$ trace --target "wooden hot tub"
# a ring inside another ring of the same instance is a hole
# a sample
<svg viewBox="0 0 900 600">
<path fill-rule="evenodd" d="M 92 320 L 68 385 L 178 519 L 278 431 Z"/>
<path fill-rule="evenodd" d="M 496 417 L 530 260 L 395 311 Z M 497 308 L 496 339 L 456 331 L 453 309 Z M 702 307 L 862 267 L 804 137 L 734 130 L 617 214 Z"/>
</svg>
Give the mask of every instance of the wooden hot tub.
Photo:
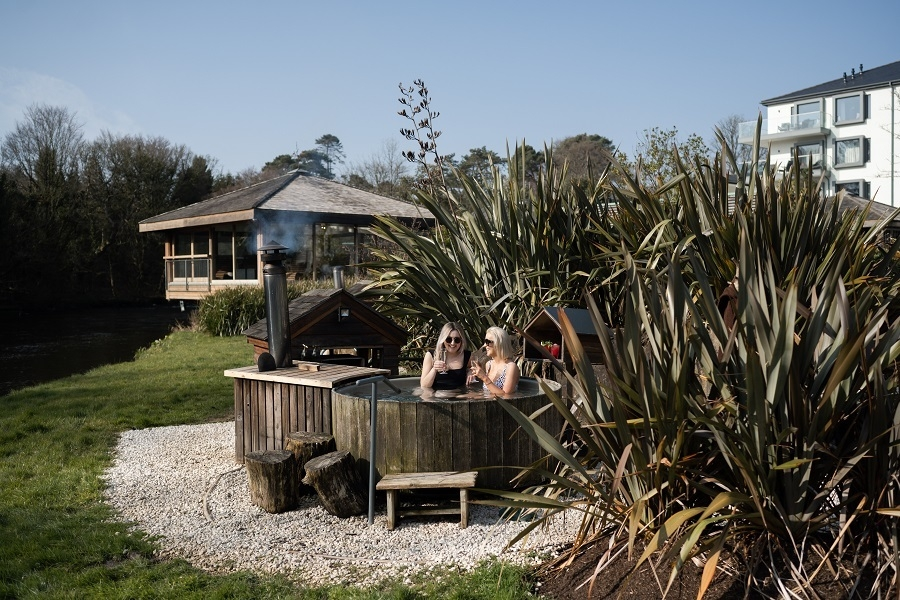
<svg viewBox="0 0 900 600">
<path fill-rule="evenodd" d="M 530 465 L 545 454 L 493 397 L 484 395 L 477 386 L 464 393 L 442 391 L 423 396 L 416 377 L 389 380 L 403 392 L 398 395 L 382 382 L 378 384 L 376 472 L 378 477 L 391 473 L 470 470 L 482 467 L 503 467 L 479 472 L 477 486 L 497 489 L 507 488 L 521 467 Z M 235 460 L 242 464 L 246 452 L 283 449 L 284 436 L 293 431 L 323 432 L 334 436 L 337 449 L 350 451 L 364 475 L 368 473 L 371 384 L 355 385 L 355 381 L 377 375 L 389 375 L 388 370 L 328 364 L 295 362 L 295 367 L 260 373 L 255 366 L 226 370 L 224 374 L 234 379 L 235 433 Z M 549 402 L 535 380 L 522 378 L 516 395 L 506 399 L 524 413 L 529 415 Z M 565 420 L 552 407 L 537 418 L 538 424 L 555 436 L 561 429 Z M 559 383 L 547 381 L 555 389 L 559 389 Z"/>
<path fill-rule="evenodd" d="M 479 471 L 477 486 L 505 490 L 521 467 L 528 466 L 546 454 L 493 397 L 474 387 L 463 393 L 439 391 L 422 394 L 417 378 L 390 379 L 403 393 L 398 394 L 382 383 L 378 384 L 376 471 L 380 477 L 389 473 L 469 470 L 484 467 L 505 467 Z M 368 469 L 371 384 L 336 387 L 331 397 L 333 434 L 338 449 L 348 450 L 354 457 L 363 458 Z M 550 402 L 535 380 L 522 378 L 517 393 L 506 399 L 527 416 Z M 565 420 L 556 410 L 551 408 L 537 418 L 538 424 L 555 436 L 561 429 Z M 559 383 L 547 382 L 555 389 L 559 390 Z"/>
</svg>

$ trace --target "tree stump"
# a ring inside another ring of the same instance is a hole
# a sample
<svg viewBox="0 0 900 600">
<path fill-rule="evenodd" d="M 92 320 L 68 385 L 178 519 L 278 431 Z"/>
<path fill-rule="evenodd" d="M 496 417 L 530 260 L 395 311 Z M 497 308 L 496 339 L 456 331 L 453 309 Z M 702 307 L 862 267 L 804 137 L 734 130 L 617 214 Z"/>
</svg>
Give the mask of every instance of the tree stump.
<svg viewBox="0 0 900 600">
<path fill-rule="evenodd" d="M 297 470 L 297 481 L 300 482 L 298 491 L 302 495 L 315 492 L 313 488 L 302 484 L 305 474 L 305 464 L 314 458 L 336 450 L 334 437 L 328 433 L 299 431 L 289 433 L 285 436 L 283 446 L 285 450 L 292 452 L 295 458 Z"/>
<path fill-rule="evenodd" d="M 293 453 L 285 450 L 268 450 L 257 452 L 252 452 L 245 455 L 245 464 L 248 473 L 251 502 L 270 513 L 281 513 L 295 508 L 297 504 L 298 485 L 296 463 Z"/>
<path fill-rule="evenodd" d="M 335 451 L 312 459 L 305 464 L 306 475 L 303 482 L 314 487 L 326 511 L 335 516 L 343 518 L 367 512 L 367 497 L 353 457 L 348 451 Z"/>
</svg>

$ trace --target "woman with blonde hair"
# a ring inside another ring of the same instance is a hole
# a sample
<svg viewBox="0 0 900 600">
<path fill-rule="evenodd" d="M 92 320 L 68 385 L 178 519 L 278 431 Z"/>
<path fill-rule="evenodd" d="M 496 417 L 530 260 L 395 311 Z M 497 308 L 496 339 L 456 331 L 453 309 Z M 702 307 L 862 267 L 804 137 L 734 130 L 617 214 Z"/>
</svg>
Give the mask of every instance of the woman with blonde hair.
<svg viewBox="0 0 900 600">
<path fill-rule="evenodd" d="M 423 362 L 420 380 L 420 387 L 438 390 L 461 388 L 467 385 L 467 367 L 471 353 L 467 348 L 467 340 L 463 329 L 458 323 L 448 322 L 442 328 L 439 334 L 434 352 L 426 352 Z"/>
<path fill-rule="evenodd" d="M 475 362 L 472 366 L 472 374 L 483 383 L 483 390 L 496 394 L 508 394 L 516 391 L 521 373 L 515 361 L 515 351 L 511 338 L 505 329 L 497 327 L 489 327 L 483 341 L 485 351 L 490 360 L 483 366 Z"/>
</svg>

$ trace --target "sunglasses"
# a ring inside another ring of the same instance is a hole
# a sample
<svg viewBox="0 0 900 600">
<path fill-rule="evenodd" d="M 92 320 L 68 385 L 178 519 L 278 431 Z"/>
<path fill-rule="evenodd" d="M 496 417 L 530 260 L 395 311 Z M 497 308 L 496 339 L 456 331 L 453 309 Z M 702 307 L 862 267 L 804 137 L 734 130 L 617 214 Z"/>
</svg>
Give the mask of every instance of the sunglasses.
<svg viewBox="0 0 900 600">
<path fill-rule="evenodd" d="M 445 343 L 454 344 L 459 344 L 463 341 L 461 337 L 457 337 L 447 336 L 449 337 L 445 338 Z"/>
<path fill-rule="evenodd" d="M 483 343 L 488 346 L 493 346 L 494 342 L 494 341 L 489 339 L 485 339 L 484 338 Z"/>
</svg>

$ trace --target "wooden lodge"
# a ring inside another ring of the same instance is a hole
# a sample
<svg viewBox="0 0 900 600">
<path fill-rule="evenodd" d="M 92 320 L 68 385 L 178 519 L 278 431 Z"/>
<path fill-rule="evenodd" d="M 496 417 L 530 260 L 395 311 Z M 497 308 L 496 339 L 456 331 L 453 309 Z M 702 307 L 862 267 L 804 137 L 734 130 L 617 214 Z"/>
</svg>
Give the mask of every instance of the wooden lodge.
<svg viewBox="0 0 900 600">
<path fill-rule="evenodd" d="M 319 289 L 309 291 L 288 304 L 292 359 L 361 367 L 368 367 L 387 370 L 393 377 L 398 375 L 400 350 L 407 342 L 407 331 L 379 313 L 371 306 L 344 289 Z M 262 319 L 243 332 L 254 347 L 255 359 L 268 350 L 267 319 Z"/>
<path fill-rule="evenodd" d="M 346 273 L 353 273 L 360 262 L 365 262 L 367 250 L 372 245 L 373 235 L 367 230 L 377 215 L 391 216 L 410 226 L 430 226 L 435 219 L 429 212 L 415 205 L 298 171 L 292 172 L 143 220 L 138 224 L 141 233 L 160 233 L 164 235 L 165 292 L 167 300 L 198 300 L 213 292 L 229 287 L 262 285 L 263 271 L 257 249 L 273 238 L 288 248 L 285 264 L 289 279 L 312 278 L 330 278 L 334 267 L 343 267 Z"/>
</svg>

